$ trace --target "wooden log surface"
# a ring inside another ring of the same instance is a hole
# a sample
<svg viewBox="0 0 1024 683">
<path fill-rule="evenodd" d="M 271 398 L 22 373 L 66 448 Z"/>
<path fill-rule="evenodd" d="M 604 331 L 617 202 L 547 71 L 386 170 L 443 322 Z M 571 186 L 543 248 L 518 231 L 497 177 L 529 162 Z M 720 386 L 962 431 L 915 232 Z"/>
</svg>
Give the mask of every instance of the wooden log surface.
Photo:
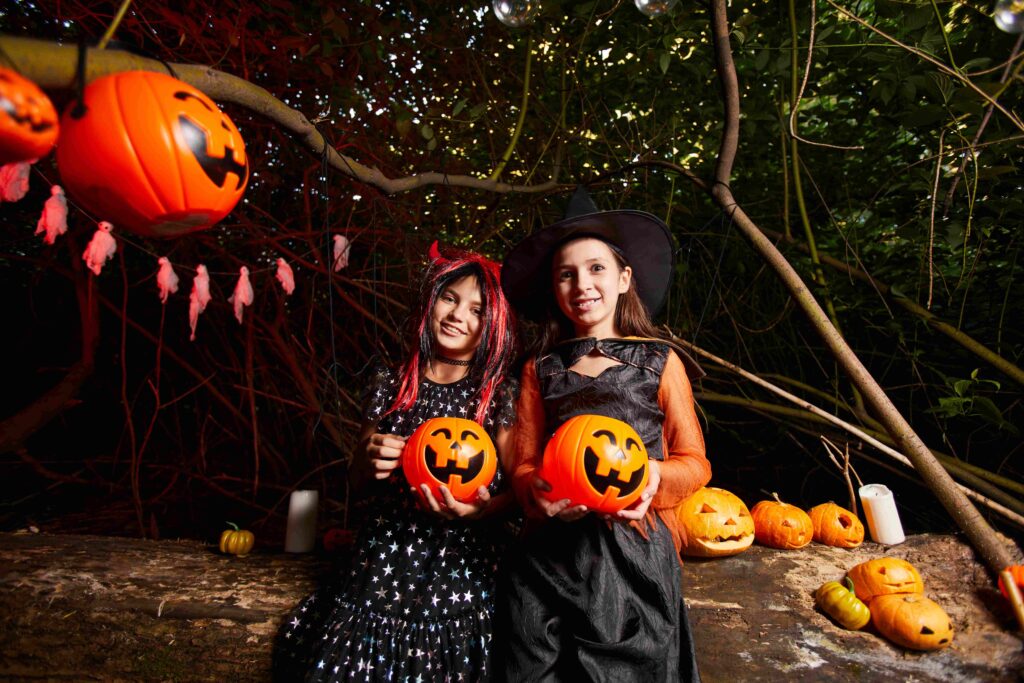
<svg viewBox="0 0 1024 683">
<path fill-rule="evenodd" d="M 802 550 L 783 552 L 757 546 L 736 557 L 707 561 L 687 560 L 684 572 L 685 589 L 704 681 L 905 681 L 1017 681 L 1024 668 L 1024 649 L 1009 609 L 968 546 L 952 536 L 921 535 L 891 549 L 868 543 L 852 552 L 813 544 Z M 334 560 L 321 556 L 258 552 L 242 558 L 219 555 L 213 546 L 191 541 L 151 541 L 121 538 L 35 534 L 0 534 L 0 680 L 268 681 L 274 637 L 283 617 L 299 600 L 336 572 Z M 845 632 L 813 608 L 812 591 L 825 581 L 839 579 L 853 564 L 885 554 L 910 560 L 924 575 L 926 594 L 940 603 L 952 617 L 957 633 L 952 647 L 936 653 L 915 653 L 893 646 L 872 631 Z"/>
</svg>

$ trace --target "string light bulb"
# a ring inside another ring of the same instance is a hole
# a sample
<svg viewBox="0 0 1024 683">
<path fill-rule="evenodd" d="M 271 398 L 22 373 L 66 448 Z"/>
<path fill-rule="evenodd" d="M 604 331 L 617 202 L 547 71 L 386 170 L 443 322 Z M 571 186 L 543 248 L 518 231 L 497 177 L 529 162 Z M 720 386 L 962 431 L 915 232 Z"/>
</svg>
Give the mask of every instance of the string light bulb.
<svg viewBox="0 0 1024 683">
<path fill-rule="evenodd" d="M 494 14 L 501 23 L 511 28 L 520 28 L 531 24 L 539 14 L 541 8 L 539 0 L 493 0 L 492 5 Z"/>
<path fill-rule="evenodd" d="M 640 12 L 649 17 L 658 17 L 668 14 L 679 0 L 634 0 L 637 8 Z"/>
<path fill-rule="evenodd" d="M 1017 34 L 1024 32 L 1024 0 L 998 0 L 996 3 L 993 17 L 997 27 L 1001 30 L 1008 33 Z"/>
</svg>

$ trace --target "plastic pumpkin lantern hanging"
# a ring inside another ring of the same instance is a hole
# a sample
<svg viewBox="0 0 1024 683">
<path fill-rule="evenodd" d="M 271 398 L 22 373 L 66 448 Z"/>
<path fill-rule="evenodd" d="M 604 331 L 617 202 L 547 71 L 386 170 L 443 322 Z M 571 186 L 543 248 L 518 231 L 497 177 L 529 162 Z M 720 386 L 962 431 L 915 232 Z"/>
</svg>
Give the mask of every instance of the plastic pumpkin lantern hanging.
<svg viewBox="0 0 1024 683">
<path fill-rule="evenodd" d="M 896 594 L 924 593 L 923 581 L 917 569 L 907 561 L 897 558 L 885 557 L 871 560 L 858 564 L 848 571 L 849 578 L 853 581 L 857 597 L 873 608 L 873 600 L 881 595 Z"/>
<path fill-rule="evenodd" d="M 677 506 L 676 515 L 685 536 L 682 554 L 697 557 L 718 557 L 738 554 L 751 546 L 754 540 L 754 522 L 746 506 L 740 498 L 722 488 L 706 487 L 697 491 Z"/>
<path fill-rule="evenodd" d="M 558 428 L 546 446 L 538 476 L 551 485 L 551 490 L 542 494 L 550 501 L 569 499 L 573 505 L 584 505 L 590 510 L 608 514 L 612 514 L 628 507 L 639 499 L 647 485 L 649 474 L 647 450 L 641 438 L 630 425 L 620 420 L 600 415 L 581 415 L 571 418 Z"/>
<path fill-rule="evenodd" d="M 954 629 L 950 618 L 940 605 L 921 594 L 911 594 L 892 594 L 879 596 L 870 603 L 871 622 L 882 635 L 897 644 L 910 649 L 921 650 L 935 650 L 945 648 L 953 641 Z"/>
<path fill-rule="evenodd" d="M 779 549 L 799 549 L 809 544 L 813 537 L 813 525 L 808 514 L 796 506 L 782 502 L 776 497 L 774 501 L 764 500 L 757 503 L 751 511 L 754 522 L 756 540 L 763 545 Z"/>
<path fill-rule="evenodd" d="M 50 99 L 35 83 L 6 68 L 0 68 L 0 165 L 37 159 L 47 154 L 57 139 L 59 128 L 57 113 Z"/>
<path fill-rule="evenodd" d="M 439 417 L 427 420 L 418 427 L 406 442 L 401 459 L 403 472 L 410 485 L 414 487 L 421 498 L 420 486 L 426 484 L 437 501 L 443 501 L 439 486 L 445 485 L 455 499 L 461 502 L 475 501 L 480 486 L 489 486 L 497 470 L 497 455 L 495 446 L 483 427 L 471 420 L 453 417 Z"/>
<path fill-rule="evenodd" d="M 828 502 L 813 507 L 807 512 L 813 524 L 813 540 L 829 546 L 847 548 L 855 548 L 862 544 L 864 537 L 864 526 L 856 515 L 848 510 L 832 502 Z"/>
<path fill-rule="evenodd" d="M 171 237 L 211 227 L 226 216 L 242 197 L 249 175 L 248 161 L 241 136 L 234 124 L 203 92 L 179 80 L 158 72 L 133 71 L 114 74 L 93 81 L 82 92 L 85 113 L 79 115 L 73 103 L 61 118 L 61 137 L 57 152 L 58 167 L 66 189 L 79 203 L 100 218 L 123 228 L 148 237 Z"/>
</svg>

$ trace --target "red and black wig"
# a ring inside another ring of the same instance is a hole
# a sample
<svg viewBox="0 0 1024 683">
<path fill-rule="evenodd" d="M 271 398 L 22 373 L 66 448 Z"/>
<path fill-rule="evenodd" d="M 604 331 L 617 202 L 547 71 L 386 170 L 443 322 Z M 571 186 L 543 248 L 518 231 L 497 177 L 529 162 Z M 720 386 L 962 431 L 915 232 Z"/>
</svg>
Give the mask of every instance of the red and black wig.
<svg viewBox="0 0 1024 683">
<path fill-rule="evenodd" d="M 477 385 L 475 421 L 483 425 L 488 415 L 492 398 L 508 372 L 517 352 L 517 338 L 514 314 L 501 289 L 499 264 L 473 252 L 449 249 L 442 255 L 434 242 L 430 249 L 431 260 L 422 277 L 417 307 L 410 314 L 406 334 L 407 357 L 400 369 L 399 388 L 395 401 L 386 413 L 408 410 L 413 406 L 417 398 L 422 368 L 435 356 L 436 342 L 431 330 L 430 318 L 436 302 L 448 285 L 467 276 L 474 276 L 480 288 L 483 310 L 481 339 L 470 363 L 469 374 Z"/>
</svg>

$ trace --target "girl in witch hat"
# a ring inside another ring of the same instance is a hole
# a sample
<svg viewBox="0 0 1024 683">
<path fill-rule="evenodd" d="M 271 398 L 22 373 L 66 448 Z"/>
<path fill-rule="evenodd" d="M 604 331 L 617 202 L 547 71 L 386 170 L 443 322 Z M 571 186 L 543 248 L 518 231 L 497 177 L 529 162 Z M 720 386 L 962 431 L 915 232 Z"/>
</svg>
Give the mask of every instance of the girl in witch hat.
<svg viewBox="0 0 1024 683">
<path fill-rule="evenodd" d="M 679 533 L 673 507 L 708 482 L 711 474 L 687 373 L 701 373 L 689 356 L 658 336 L 649 318 L 664 302 L 673 272 L 673 244 L 667 225 L 651 214 L 632 210 L 599 211 L 582 187 L 571 200 L 565 219 L 530 235 L 507 255 L 502 268 L 502 287 L 518 312 L 543 324 L 540 352 L 524 366 L 513 451 L 512 482 L 528 518 L 528 532 L 503 566 L 504 577 L 497 632 L 502 634 L 499 674 L 511 681 L 657 681 L 700 680 L 680 584 Z M 600 414 L 627 422 L 640 434 L 649 456 L 649 483 L 637 503 L 613 515 L 598 514 L 564 499 L 551 501 L 544 495 L 552 487 L 537 475 L 547 439 L 568 419 L 582 414 Z"/>
<path fill-rule="evenodd" d="M 469 418 L 483 425 L 497 447 L 500 458 L 508 454 L 510 428 L 515 418 L 516 381 L 505 376 L 515 355 L 516 325 L 500 286 L 498 264 L 472 252 L 438 251 L 435 244 L 421 282 L 420 297 L 409 318 L 404 361 L 396 367 L 378 366 L 366 390 L 362 430 L 349 472 L 352 489 L 371 496 L 364 526 L 352 550 L 351 570 L 301 603 L 284 621 L 274 667 L 278 680 L 339 681 L 486 680 L 490 677 L 495 570 L 502 544 L 500 509 L 509 510 L 515 500 L 499 472 L 489 489 L 480 488 L 476 503 L 459 503 L 444 486 L 440 501 L 424 486 L 421 493 L 430 510 L 421 509 L 399 469 L 401 452 L 409 435 L 427 419 L 444 416 Z"/>
</svg>

